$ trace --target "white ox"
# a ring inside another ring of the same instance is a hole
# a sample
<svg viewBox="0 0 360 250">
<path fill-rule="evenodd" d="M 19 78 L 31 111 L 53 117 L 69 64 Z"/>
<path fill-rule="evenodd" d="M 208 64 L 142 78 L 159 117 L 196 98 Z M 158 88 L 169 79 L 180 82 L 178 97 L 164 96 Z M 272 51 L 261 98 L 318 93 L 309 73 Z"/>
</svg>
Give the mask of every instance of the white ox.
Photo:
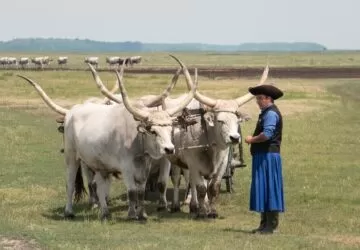
<svg viewBox="0 0 360 250">
<path fill-rule="evenodd" d="M 68 179 L 67 186 L 68 200 L 65 210 L 65 216 L 73 217 L 72 202 L 73 193 L 78 194 L 83 190 L 76 190 L 80 168 L 80 164 L 84 163 L 96 172 L 95 178 L 97 185 L 97 192 L 102 209 L 101 218 L 106 218 L 109 214 L 105 198 L 109 173 L 121 173 L 124 177 L 124 181 L 128 189 L 129 207 L 128 217 L 132 218 L 147 219 L 144 204 L 145 183 L 150 169 L 151 159 L 160 159 L 166 154 L 173 154 L 174 146 L 171 141 L 171 132 L 175 114 L 182 110 L 194 97 L 195 87 L 190 91 L 182 103 L 175 108 L 159 111 L 146 108 L 133 106 L 129 101 L 122 83 L 121 77 L 117 74 L 122 94 L 124 105 L 113 105 L 81 104 L 74 106 L 71 110 L 67 110 L 55 104 L 43 93 L 42 97 L 49 106 L 56 111 L 65 115 L 65 132 L 64 136 L 65 152 L 65 157 L 68 168 Z M 34 86 L 39 87 L 36 83 L 29 79 L 22 77 Z M 138 211 L 134 208 L 138 205 Z"/>
<path fill-rule="evenodd" d="M 138 106 L 139 105 L 149 107 L 156 107 L 161 105 L 164 99 L 168 97 L 171 91 L 175 85 L 181 72 L 181 68 L 179 68 L 173 77 L 172 80 L 165 90 L 159 95 L 147 95 L 140 98 L 136 100 Z M 83 165 L 82 169 L 85 174 L 87 178 L 88 184 L 87 182 L 89 193 L 89 204 L 94 207 L 98 202 L 98 198 L 96 194 L 96 184 L 94 181 L 94 171 L 93 171 L 85 165 Z M 108 98 L 91 97 L 83 102 L 84 104 L 89 103 L 107 105 L 115 104 L 116 103 Z M 105 96 L 106 95 L 111 95 L 115 93 L 119 88 L 117 80 L 113 88 L 109 93 L 105 86 L 100 87 L 101 92 L 106 92 Z M 166 206 L 166 195 L 165 191 L 160 194 L 160 201 L 159 210 Z M 66 117 L 62 115 L 56 119 L 59 124 L 60 122 L 59 132 L 63 133 L 64 129 L 63 124 Z M 47 98 L 45 93 L 39 85 L 33 85 L 43 99 L 46 100 Z M 114 95 L 117 99 L 117 103 L 122 103 L 122 95 Z M 160 175 L 159 179 L 163 182 L 168 181 L 161 178 L 165 175 Z M 28 81 L 32 81 L 26 77 L 20 76 Z M 95 71 L 92 72 L 96 75 L 98 79 L 100 79 Z M 159 168 L 158 164 L 154 163 L 156 167 Z M 109 195 L 109 191 L 106 194 L 107 198 Z M 77 200 L 80 198 L 78 196 Z"/>
<path fill-rule="evenodd" d="M 68 57 L 66 56 L 62 56 L 58 57 L 57 61 L 59 66 L 60 65 L 63 66 L 61 65 L 66 65 L 68 61 Z"/>
<path fill-rule="evenodd" d="M 188 95 L 184 94 L 177 98 L 168 98 L 170 92 L 175 85 L 181 72 L 181 68 L 179 68 L 173 77 L 171 82 L 167 89 L 159 96 L 149 95 L 144 96 L 136 100 L 136 104 L 142 106 L 149 108 L 154 108 L 160 106 L 174 108 L 179 106 Z M 151 166 L 150 175 L 158 173 L 157 178 L 157 186 L 160 194 L 159 198 L 158 211 L 165 210 L 167 209 L 167 202 L 166 195 L 168 179 L 171 168 L 171 163 L 165 158 L 158 160 L 153 160 Z M 122 97 L 118 95 L 114 95 L 113 92 L 109 92 L 101 80 L 97 72 L 92 68 L 91 69 L 95 82 L 102 93 L 110 100 L 116 103 L 121 104 L 123 103 Z M 187 186 L 188 186 L 189 182 L 189 175 L 187 170 L 183 170 Z M 172 172 L 175 176 L 180 170 L 177 166 L 173 166 Z M 173 193 L 177 198 L 179 195 L 179 185 L 174 185 L 174 188 L 178 189 Z M 171 209 L 174 213 L 180 210 L 180 205 L 177 206 L 172 206 Z"/>
<path fill-rule="evenodd" d="M 112 56 L 114 57 L 106 57 L 106 63 L 110 64 L 109 65 L 109 67 L 113 66 L 114 65 L 120 65 L 120 57 L 116 56 Z"/>
<path fill-rule="evenodd" d="M 241 139 L 238 130 L 239 123 L 243 118 L 239 108 L 246 103 L 255 97 L 250 93 L 238 98 L 230 100 L 213 99 L 196 92 L 195 97 L 196 101 L 193 102 L 192 109 L 203 109 L 205 112 L 200 122 L 193 125 L 185 130 L 183 129 L 177 133 L 175 131 L 174 141 L 175 145 L 180 144 L 182 148 L 176 148 L 176 157 L 171 161 L 175 163 L 179 161 L 186 164 L 189 168 L 192 193 L 192 199 L 190 207 L 196 210 L 199 217 L 209 216 L 215 219 L 218 215 L 216 208 L 216 201 L 219 196 L 221 181 L 226 169 L 231 144 L 238 144 Z M 178 60 L 182 67 L 189 87 L 193 85 L 191 77 L 184 64 Z M 263 84 L 266 81 L 268 73 L 268 65 L 264 71 L 259 84 Z M 209 200 L 209 209 L 205 203 L 205 197 L 207 193 Z M 204 177 L 209 180 L 208 187 L 204 183 Z M 204 110 L 203 104 L 206 106 Z"/>
<path fill-rule="evenodd" d="M 99 58 L 97 57 L 86 57 L 84 60 L 84 62 L 95 66 L 98 67 L 98 62 Z"/>
<path fill-rule="evenodd" d="M 52 60 L 53 62 L 53 59 L 47 56 L 43 56 L 45 57 L 36 57 L 31 59 L 31 62 L 35 64 L 35 66 L 38 66 L 39 68 L 43 69 L 44 65 L 49 65 Z"/>
<path fill-rule="evenodd" d="M 204 217 L 208 216 L 213 218 L 217 217 L 216 205 L 216 201 L 219 195 L 221 181 L 226 169 L 231 144 L 238 144 L 241 139 L 238 131 L 238 127 L 244 116 L 238 109 L 243 105 L 255 97 L 250 93 L 233 100 L 215 100 L 196 92 L 195 99 L 187 107 L 190 113 L 200 113 L 195 124 L 189 126 L 185 129 L 176 128 L 174 134 L 175 156 L 168 157 L 172 163 L 184 169 L 189 169 L 190 173 L 191 189 L 192 193 L 190 207 L 190 211 L 196 212 L 198 217 Z M 172 180 L 174 185 L 174 199 L 172 205 L 172 211 L 178 211 L 180 207 L 179 198 L 178 194 L 180 181 L 179 169 L 174 168 L 175 172 L 172 176 Z M 187 81 L 188 86 L 190 89 L 193 85 L 190 75 L 184 64 L 180 61 L 178 61 L 182 67 Z M 184 97 L 179 97 L 175 102 L 169 98 L 165 99 L 166 106 L 176 105 L 176 103 Z M 266 66 L 259 84 L 263 84 L 266 81 L 268 73 L 268 68 Z M 210 209 L 208 209 L 205 203 L 205 198 L 208 194 Z M 204 176 L 210 182 L 207 188 Z M 107 96 L 115 101 L 113 97 Z"/>
<path fill-rule="evenodd" d="M 20 61 L 18 62 L 21 67 L 24 68 L 26 65 L 27 67 L 30 61 L 28 57 L 22 57 L 18 60 Z"/>
<path fill-rule="evenodd" d="M 134 64 L 140 64 L 142 60 L 142 57 L 140 56 L 133 56 L 129 58 L 129 62 L 131 66 Z"/>
<path fill-rule="evenodd" d="M 163 104 L 163 100 L 168 97 L 171 91 L 175 85 L 181 72 L 181 68 L 179 68 L 173 77 L 170 83 L 164 91 L 159 95 L 149 95 L 143 96 L 135 100 L 136 105 L 150 108 L 157 107 Z M 164 166 L 163 160 L 154 160 L 152 164 L 151 171 L 154 172 L 160 171 L 160 175 L 158 177 L 158 186 L 161 186 L 160 190 L 160 194 L 159 205 L 158 210 L 163 210 L 167 208 L 166 193 L 167 184 L 168 178 L 166 177 L 166 173 L 169 174 L 169 166 L 167 165 Z M 111 105 L 117 103 L 121 104 L 123 103 L 121 94 L 113 95 L 119 88 L 118 82 L 116 83 L 111 91 L 109 92 L 94 69 L 90 67 L 94 77 L 96 83 L 101 92 L 106 96 L 111 96 L 116 99 L 116 103 L 107 97 L 104 99 L 93 97 L 88 99 L 83 103 L 91 103 L 104 104 Z M 97 205 L 98 201 L 98 198 L 96 194 L 96 184 L 94 181 L 94 172 L 88 168 L 84 167 L 83 170 L 87 176 L 88 184 L 88 188 L 90 192 L 89 199 L 89 205 Z M 109 197 L 109 192 L 107 192 L 105 197 Z M 110 187 L 106 190 L 109 191 Z M 176 103 L 180 105 L 180 102 Z M 110 185 L 110 182 L 107 184 Z"/>
<path fill-rule="evenodd" d="M 1 57 L 0 60 L 0 64 L 4 66 L 11 65 L 15 65 L 16 67 L 17 63 L 17 59 L 14 57 Z"/>
</svg>

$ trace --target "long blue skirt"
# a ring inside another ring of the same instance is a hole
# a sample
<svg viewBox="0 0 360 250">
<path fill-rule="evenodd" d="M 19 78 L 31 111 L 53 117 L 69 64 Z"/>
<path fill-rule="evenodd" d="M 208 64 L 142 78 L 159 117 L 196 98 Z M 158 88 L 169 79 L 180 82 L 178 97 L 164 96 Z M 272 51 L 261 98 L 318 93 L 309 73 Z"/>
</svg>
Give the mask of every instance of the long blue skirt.
<svg viewBox="0 0 360 250">
<path fill-rule="evenodd" d="M 279 153 L 257 153 L 253 155 L 252 162 L 252 178 L 250 196 L 250 210 L 258 212 L 268 212 L 273 211 L 284 212 L 285 208 L 284 203 L 283 182 L 282 169 L 282 162 L 281 157 Z"/>
</svg>

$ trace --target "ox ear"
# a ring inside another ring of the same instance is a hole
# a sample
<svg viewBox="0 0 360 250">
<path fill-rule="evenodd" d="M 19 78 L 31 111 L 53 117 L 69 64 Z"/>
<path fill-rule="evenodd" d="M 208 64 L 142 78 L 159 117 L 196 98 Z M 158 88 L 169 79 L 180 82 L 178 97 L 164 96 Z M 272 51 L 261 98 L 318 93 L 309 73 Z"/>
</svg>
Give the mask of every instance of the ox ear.
<svg viewBox="0 0 360 250">
<path fill-rule="evenodd" d="M 140 124 L 140 126 L 139 124 L 137 128 L 138 132 L 143 133 L 147 132 L 147 131 L 144 125 Z"/>
<path fill-rule="evenodd" d="M 251 117 L 249 114 L 242 112 L 239 110 L 238 111 L 237 109 L 236 114 L 238 118 L 239 123 L 244 121 L 248 121 L 252 118 Z"/>
<path fill-rule="evenodd" d="M 210 127 L 213 127 L 214 125 L 214 113 L 212 112 L 207 112 L 204 114 L 204 118 L 207 123 Z"/>
</svg>

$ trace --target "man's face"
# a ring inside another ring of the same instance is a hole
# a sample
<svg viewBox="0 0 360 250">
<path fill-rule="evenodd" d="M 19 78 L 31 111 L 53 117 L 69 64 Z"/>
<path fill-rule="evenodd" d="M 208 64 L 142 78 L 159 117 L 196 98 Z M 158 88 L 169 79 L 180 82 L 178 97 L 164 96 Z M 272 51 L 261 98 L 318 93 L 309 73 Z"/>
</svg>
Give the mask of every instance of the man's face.
<svg viewBox="0 0 360 250">
<path fill-rule="evenodd" d="M 260 109 L 268 107 L 272 102 L 272 101 L 271 97 L 270 97 L 263 95 L 256 95 L 256 101 L 259 106 Z"/>
</svg>

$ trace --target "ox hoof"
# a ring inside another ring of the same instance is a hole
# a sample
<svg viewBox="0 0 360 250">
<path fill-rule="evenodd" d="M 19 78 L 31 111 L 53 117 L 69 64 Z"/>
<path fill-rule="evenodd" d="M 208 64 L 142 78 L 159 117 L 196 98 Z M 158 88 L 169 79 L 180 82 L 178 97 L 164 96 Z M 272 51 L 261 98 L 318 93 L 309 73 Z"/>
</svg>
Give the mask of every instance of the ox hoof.
<svg viewBox="0 0 360 250">
<path fill-rule="evenodd" d="M 207 214 L 197 214 L 195 218 L 196 219 L 207 219 L 208 218 Z"/>
<path fill-rule="evenodd" d="M 133 216 L 129 217 L 129 215 L 126 220 L 129 221 L 137 221 L 138 219 L 138 217 L 137 216 Z"/>
<path fill-rule="evenodd" d="M 211 212 L 208 214 L 208 218 L 210 218 L 214 219 L 218 218 L 218 213 L 216 212 Z"/>
<path fill-rule="evenodd" d="M 199 209 L 197 205 L 195 204 L 191 204 L 190 203 L 189 208 L 190 213 L 198 213 Z"/>
<path fill-rule="evenodd" d="M 75 217 L 74 213 L 65 212 L 64 214 L 64 218 L 67 219 L 74 219 Z"/>
<path fill-rule="evenodd" d="M 171 207 L 171 211 L 170 209 L 171 213 L 174 213 L 182 211 L 181 210 L 179 205 Z"/>
<path fill-rule="evenodd" d="M 92 210 L 99 208 L 99 204 L 98 203 L 90 202 L 89 204 L 89 208 Z"/>
<path fill-rule="evenodd" d="M 101 215 L 101 219 L 100 217 L 101 222 L 103 222 L 111 219 L 111 214 L 109 213 L 108 213 Z"/>
<path fill-rule="evenodd" d="M 148 217 L 146 216 L 139 216 L 138 219 L 138 221 L 147 221 Z"/>
<path fill-rule="evenodd" d="M 158 208 L 157 206 L 157 211 L 160 212 L 162 212 L 167 211 L 167 207 L 165 206 L 159 206 Z"/>
</svg>

